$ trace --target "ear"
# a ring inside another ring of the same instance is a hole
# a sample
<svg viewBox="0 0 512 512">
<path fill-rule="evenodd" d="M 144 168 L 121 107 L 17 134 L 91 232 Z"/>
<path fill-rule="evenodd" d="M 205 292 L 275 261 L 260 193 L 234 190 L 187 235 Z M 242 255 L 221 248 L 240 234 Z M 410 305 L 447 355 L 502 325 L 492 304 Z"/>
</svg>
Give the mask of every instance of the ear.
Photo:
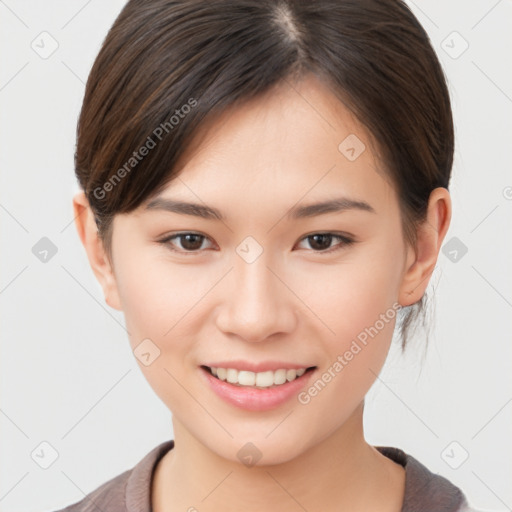
<svg viewBox="0 0 512 512">
<path fill-rule="evenodd" d="M 73 198 L 73 207 L 75 219 L 75 225 L 79 236 L 86 251 L 90 265 L 95 275 L 103 290 L 105 301 L 112 307 L 118 310 L 122 309 L 112 264 L 109 259 L 100 238 L 94 216 L 84 192 L 80 190 Z"/>
<path fill-rule="evenodd" d="M 416 247 L 408 246 L 405 270 L 399 293 L 399 303 L 403 306 L 409 306 L 419 301 L 423 296 L 435 267 L 443 240 L 448 230 L 451 218 L 451 201 L 449 192 L 446 188 L 440 187 L 433 190 L 430 195 L 426 220 L 418 229 Z"/>
</svg>

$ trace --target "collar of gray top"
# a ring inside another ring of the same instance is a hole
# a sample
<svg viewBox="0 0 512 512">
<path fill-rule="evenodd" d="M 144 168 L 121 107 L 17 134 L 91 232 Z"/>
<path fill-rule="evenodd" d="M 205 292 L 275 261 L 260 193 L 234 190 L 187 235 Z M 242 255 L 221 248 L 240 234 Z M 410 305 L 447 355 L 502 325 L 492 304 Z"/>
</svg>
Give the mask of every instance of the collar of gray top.
<svg viewBox="0 0 512 512">
<path fill-rule="evenodd" d="M 375 446 L 381 453 L 405 468 L 406 474 L 404 501 L 401 512 L 459 512 L 467 510 L 468 504 L 466 498 L 460 489 L 443 476 L 433 473 L 416 459 L 399 448 L 384 446 Z M 174 447 L 174 439 L 161 443 L 152 450 L 129 472 L 125 490 L 125 496 L 126 512 L 151 512 L 151 491 L 154 472 L 158 463 L 168 451 Z"/>
</svg>

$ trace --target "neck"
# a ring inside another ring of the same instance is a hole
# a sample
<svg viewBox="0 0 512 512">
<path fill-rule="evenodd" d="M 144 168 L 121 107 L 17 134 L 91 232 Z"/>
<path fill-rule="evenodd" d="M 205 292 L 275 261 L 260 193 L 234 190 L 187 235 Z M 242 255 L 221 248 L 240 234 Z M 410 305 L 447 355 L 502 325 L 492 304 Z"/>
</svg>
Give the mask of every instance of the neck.
<svg viewBox="0 0 512 512">
<path fill-rule="evenodd" d="M 296 509 L 332 511 L 349 510 L 356 512 L 374 508 L 384 512 L 401 512 L 405 475 L 403 468 L 383 455 L 364 440 L 362 419 L 363 402 L 343 426 L 318 444 L 304 452 L 300 456 L 281 464 L 246 466 L 241 463 L 226 459 L 213 452 L 190 434 L 179 421 L 173 418 L 175 446 L 160 462 L 156 470 L 152 492 L 153 510 L 157 512 L 180 510 L 222 510 L 226 512 L 244 510 L 248 512 L 264 510 L 269 512 Z"/>
</svg>

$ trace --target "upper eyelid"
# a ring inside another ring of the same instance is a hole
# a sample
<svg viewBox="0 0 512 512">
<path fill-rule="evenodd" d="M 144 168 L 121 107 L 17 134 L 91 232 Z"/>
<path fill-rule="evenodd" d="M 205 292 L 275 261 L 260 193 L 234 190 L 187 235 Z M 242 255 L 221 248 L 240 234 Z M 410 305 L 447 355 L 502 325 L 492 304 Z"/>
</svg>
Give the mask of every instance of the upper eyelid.
<svg viewBox="0 0 512 512">
<path fill-rule="evenodd" d="M 313 231 L 302 236 L 298 241 L 299 243 L 310 237 L 314 235 L 330 235 L 334 238 L 341 239 L 343 244 L 343 238 L 345 243 L 352 243 L 356 241 L 355 237 L 350 234 L 342 232 L 330 231 L 319 231 Z M 164 243 L 176 238 L 190 234 L 200 236 L 212 242 L 214 241 L 207 235 L 203 233 L 194 231 L 181 231 L 179 232 L 171 233 L 161 238 L 160 242 Z M 189 251 L 185 250 L 179 250 L 176 252 L 188 253 L 192 254 L 202 252 L 202 250 Z M 312 252 L 323 253 L 327 252 L 331 249 L 324 251 L 314 251 Z"/>
<path fill-rule="evenodd" d="M 302 236 L 299 240 L 302 240 L 311 236 L 319 234 L 331 235 L 341 237 L 349 238 L 354 239 L 353 235 L 348 234 L 348 233 L 332 231 L 323 231 L 313 231 Z M 201 236 L 212 241 L 212 240 L 209 236 L 205 234 L 200 232 L 190 231 L 181 231 L 179 232 L 171 233 L 162 237 L 161 240 L 167 240 L 190 234 L 197 235 Z"/>
<path fill-rule="evenodd" d="M 159 240 L 162 242 L 168 242 L 174 239 L 180 238 L 180 236 L 183 236 L 191 234 L 200 236 L 208 240 L 213 243 L 213 240 L 208 236 L 204 234 L 199 232 L 187 231 L 182 231 L 184 232 L 180 232 L 172 233 L 163 237 L 163 238 Z M 193 251 L 180 250 L 179 252 L 193 253 L 196 252 L 196 253 L 200 252 L 199 250 Z"/>
</svg>

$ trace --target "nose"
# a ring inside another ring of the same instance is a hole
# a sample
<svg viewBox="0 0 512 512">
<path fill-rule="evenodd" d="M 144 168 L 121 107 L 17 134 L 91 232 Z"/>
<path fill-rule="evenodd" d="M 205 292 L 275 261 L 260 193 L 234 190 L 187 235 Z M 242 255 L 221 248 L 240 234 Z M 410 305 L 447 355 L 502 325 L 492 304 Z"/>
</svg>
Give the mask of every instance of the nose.
<svg viewBox="0 0 512 512">
<path fill-rule="evenodd" d="M 296 325 L 297 319 L 295 312 L 298 308 L 295 302 L 297 299 L 287 286 L 285 276 L 275 269 L 270 267 L 265 252 L 256 260 L 249 264 L 237 255 L 234 259 L 234 268 L 226 277 L 216 320 L 218 328 L 227 335 L 234 336 L 249 342 L 258 342 L 263 341 L 275 334 L 292 332 Z"/>
</svg>

